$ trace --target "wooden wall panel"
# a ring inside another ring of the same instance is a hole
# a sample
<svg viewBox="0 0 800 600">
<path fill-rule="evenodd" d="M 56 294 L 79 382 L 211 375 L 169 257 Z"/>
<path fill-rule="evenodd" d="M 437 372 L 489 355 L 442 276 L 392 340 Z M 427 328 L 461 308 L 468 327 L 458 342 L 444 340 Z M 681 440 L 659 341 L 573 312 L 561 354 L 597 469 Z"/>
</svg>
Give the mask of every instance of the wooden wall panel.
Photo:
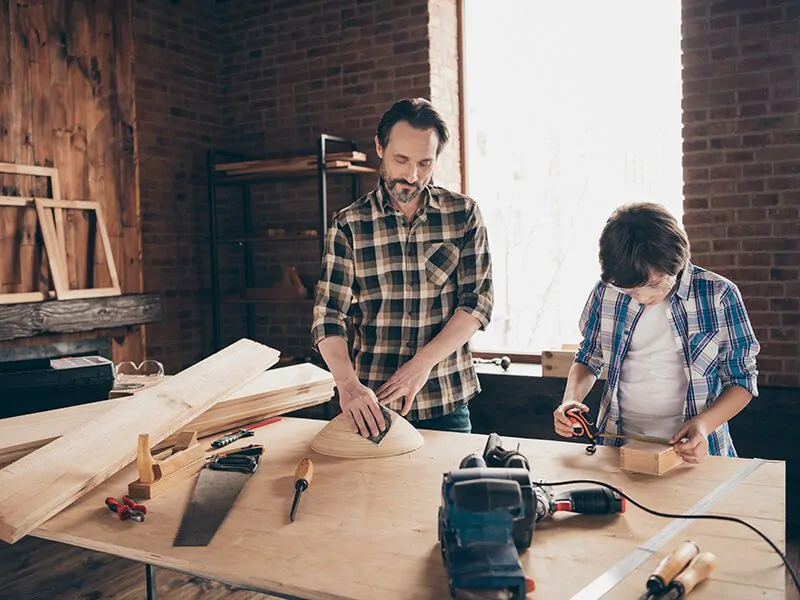
<svg viewBox="0 0 800 600">
<path fill-rule="evenodd" d="M 99 201 L 103 206 L 121 286 L 125 293 L 142 291 L 141 238 L 135 129 L 132 11 L 131 0 L 0 0 L 0 162 L 25 163 L 58 168 L 62 198 Z M 36 291 L 46 281 L 47 271 L 35 225 L 35 211 L 0 207 L 0 292 Z M 81 211 L 66 212 L 69 277 L 71 287 L 103 287 L 110 284 L 101 245 L 89 216 Z M 144 331 L 138 328 L 124 340 L 115 342 L 114 360 L 144 358 Z M 0 183 L 4 195 L 27 195 L 43 182 L 31 182 L 31 178 L 3 176 Z"/>
</svg>

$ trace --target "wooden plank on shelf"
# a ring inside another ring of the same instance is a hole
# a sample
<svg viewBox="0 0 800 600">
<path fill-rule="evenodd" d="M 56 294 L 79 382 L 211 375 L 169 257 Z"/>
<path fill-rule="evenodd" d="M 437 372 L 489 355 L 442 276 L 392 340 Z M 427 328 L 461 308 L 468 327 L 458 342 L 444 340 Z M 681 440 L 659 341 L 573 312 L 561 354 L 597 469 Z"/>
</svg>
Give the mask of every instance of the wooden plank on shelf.
<svg viewBox="0 0 800 600">
<path fill-rule="evenodd" d="M 135 460 L 139 433 L 149 433 L 153 443 L 158 443 L 182 428 L 220 399 L 253 380 L 276 363 L 279 358 L 279 351 L 247 339 L 241 339 L 158 385 L 143 391 L 137 398 L 136 411 L 128 402 L 82 424 L 54 441 L 0 470 L 0 539 L 13 544 L 95 487 Z"/>
<path fill-rule="evenodd" d="M 52 334 L 74 333 L 139 325 L 158 322 L 163 317 L 160 296 L 156 294 L 125 294 L 88 300 L 79 299 L 5 305 L 0 313 L 0 341 Z"/>
<path fill-rule="evenodd" d="M 215 171 L 235 171 L 251 169 L 282 169 L 288 167 L 317 165 L 317 155 L 308 155 L 299 157 L 268 159 L 227 163 L 222 163 L 215 165 Z M 355 151 L 349 152 L 326 153 L 326 163 L 332 161 L 365 162 L 367 158 L 365 153 Z"/>
</svg>

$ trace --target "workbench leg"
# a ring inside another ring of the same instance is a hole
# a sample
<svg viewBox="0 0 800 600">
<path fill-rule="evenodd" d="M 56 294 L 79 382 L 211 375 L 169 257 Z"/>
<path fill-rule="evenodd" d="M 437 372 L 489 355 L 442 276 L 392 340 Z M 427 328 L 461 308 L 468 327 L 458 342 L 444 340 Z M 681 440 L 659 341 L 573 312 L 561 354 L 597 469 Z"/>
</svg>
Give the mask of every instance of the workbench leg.
<svg viewBox="0 0 800 600">
<path fill-rule="evenodd" d="M 146 569 L 146 580 L 147 600 L 157 600 L 156 568 L 148 564 L 145 565 Z"/>
</svg>

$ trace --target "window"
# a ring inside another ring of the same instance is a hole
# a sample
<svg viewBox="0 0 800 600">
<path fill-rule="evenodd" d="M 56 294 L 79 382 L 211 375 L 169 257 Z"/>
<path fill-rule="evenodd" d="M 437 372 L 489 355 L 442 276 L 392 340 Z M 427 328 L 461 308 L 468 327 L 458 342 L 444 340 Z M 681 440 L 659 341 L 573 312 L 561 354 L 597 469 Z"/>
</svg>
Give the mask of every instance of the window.
<svg viewBox="0 0 800 600">
<path fill-rule="evenodd" d="M 680 220 L 682 216 L 682 153 L 680 1 L 649 2 L 633 0 L 542 2 L 531 0 L 464 0 L 464 107 L 467 192 L 478 201 L 488 227 L 494 269 L 495 311 L 489 329 L 473 337 L 473 350 L 535 353 L 579 342 L 578 318 L 599 273 L 597 240 L 607 217 L 616 206 L 631 201 L 656 201 L 667 207 Z"/>
</svg>

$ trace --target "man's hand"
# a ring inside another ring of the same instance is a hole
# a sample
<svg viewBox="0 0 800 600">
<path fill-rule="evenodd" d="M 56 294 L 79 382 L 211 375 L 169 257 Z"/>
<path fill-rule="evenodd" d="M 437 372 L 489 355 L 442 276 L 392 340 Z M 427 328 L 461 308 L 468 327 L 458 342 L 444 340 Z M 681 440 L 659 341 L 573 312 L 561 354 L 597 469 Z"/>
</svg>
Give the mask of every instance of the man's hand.
<svg viewBox="0 0 800 600">
<path fill-rule="evenodd" d="M 357 379 L 344 385 L 339 387 L 340 405 L 343 413 L 349 416 L 352 423 L 354 432 L 359 434 L 366 438 L 372 435 L 377 435 L 387 427 L 375 394 L 372 390 L 362 384 Z"/>
<path fill-rule="evenodd" d="M 433 366 L 426 363 L 417 355 L 399 368 L 377 391 L 377 400 L 382 404 L 386 404 L 403 397 L 403 404 L 400 414 L 406 417 L 417 394 L 428 381 Z"/>
<path fill-rule="evenodd" d="M 554 412 L 554 427 L 557 434 L 563 437 L 570 438 L 574 436 L 573 427 L 573 423 L 566 414 L 566 411 L 577 407 L 584 413 L 589 412 L 589 408 L 585 405 L 577 401 L 563 401 Z"/>
<path fill-rule="evenodd" d="M 683 458 L 685 462 L 693 464 L 698 464 L 703 456 L 708 455 L 708 431 L 702 420 L 695 418 L 688 422 L 672 436 L 669 443 L 673 444 L 677 454 Z"/>
</svg>

